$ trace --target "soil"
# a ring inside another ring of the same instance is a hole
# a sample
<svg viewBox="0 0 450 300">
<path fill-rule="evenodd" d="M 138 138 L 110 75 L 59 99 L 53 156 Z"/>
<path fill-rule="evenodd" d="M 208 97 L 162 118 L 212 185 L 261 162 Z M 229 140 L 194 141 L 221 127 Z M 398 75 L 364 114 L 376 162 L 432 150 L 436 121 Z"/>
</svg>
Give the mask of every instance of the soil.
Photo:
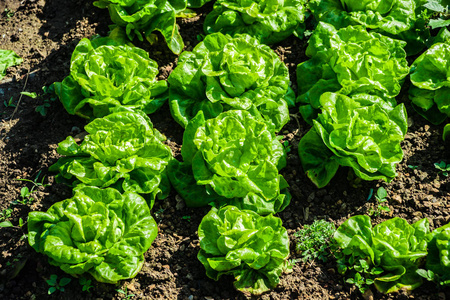
<svg viewBox="0 0 450 300">
<path fill-rule="evenodd" d="M 89 291 L 82 291 L 82 287 L 74 277 L 63 291 L 48 295 L 49 285 L 45 282 L 54 273 L 60 278 L 69 276 L 56 267 L 49 265 L 45 256 L 37 253 L 29 246 L 25 236 L 27 226 L 19 227 L 20 218 L 25 222 L 31 210 L 47 210 L 53 203 L 71 197 L 70 188 L 54 182 L 54 174 L 48 172 L 48 167 L 57 161 L 56 145 L 68 136 L 82 132 L 85 121 L 67 113 L 58 101 L 49 102 L 45 117 L 34 110 L 45 102 L 43 96 L 36 99 L 20 95 L 21 91 L 34 92 L 42 96 L 42 87 L 63 79 L 68 75 L 71 53 L 81 38 L 107 34 L 110 21 L 107 11 L 95 8 L 90 0 L 1 0 L 0 5 L 0 48 L 13 50 L 25 60 L 21 65 L 9 68 L 7 74 L 0 83 L 0 118 L 0 213 L 12 212 L 7 219 L 17 226 L 9 228 L 0 228 L 0 299 L 122 299 L 127 297 L 138 299 L 243 299 L 252 298 L 235 290 L 232 278 L 222 278 L 218 283 L 208 278 L 203 267 L 196 257 L 199 247 L 196 229 L 209 208 L 189 209 L 174 191 L 167 199 L 155 203 L 153 211 L 159 226 L 159 235 L 145 255 L 146 261 L 140 273 L 134 278 L 115 285 L 93 282 Z M 348 169 L 342 168 L 326 188 L 318 189 L 311 183 L 302 170 L 297 153 L 298 142 L 310 127 L 301 120 L 293 118 L 280 133 L 291 146 L 287 167 L 281 171 L 290 185 L 293 199 L 289 207 L 279 214 L 291 238 L 291 259 L 297 259 L 294 249 L 294 233 L 316 219 L 324 219 L 338 226 L 347 218 L 356 214 L 367 214 L 376 207 L 373 197 L 368 201 L 369 192 L 383 186 L 387 191 L 390 211 L 372 217 L 374 224 L 394 216 L 403 217 L 411 223 L 425 217 L 430 221 L 431 230 L 450 222 L 450 180 L 434 167 L 434 163 L 442 160 L 450 163 L 450 147 L 442 142 L 443 125 L 435 126 L 429 124 L 413 111 L 408 101 L 406 81 L 404 90 L 397 100 L 407 105 L 409 130 L 403 143 L 404 159 L 397 167 L 398 175 L 391 183 L 376 181 L 358 183 L 348 179 Z M 291 273 L 283 275 L 280 284 L 272 291 L 260 296 L 261 299 L 354 299 L 363 297 L 354 286 L 345 283 L 337 273 L 335 261 L 331 258 L 326 264 L 319 261 L 295 264 Z M 305 53 L 306 41 L 292 37 L 272 47 L 289 68 L 295 90 L 295 66 L 306 59 Z M 167 143 L 177 157 L 180 152 L 183 130 L 172 120 L 167 104 L 157 114 L 150 116 L 156 128 L 168 137 Z M 383 295 L 375 292 L 364 295 L 366 299 L 450 299 L 450 288 L 438 289 L 432 284 L 426 283 L 412 292 Z M 202 21 L 213 5 L 209 4 L 197 11 L 197 17 L 179 21 L 180 30 L 186 45 L 186 50 L 191 50 L 198 42 L 197 35 L 202 34 Z M 177 59 L 162 42 L 154 45 L 141 44 L 160 65 L 159 79 L 165 79 L 176 65 Z M 33 189 L 31 203 L 20 204 L 22 187 Z"/>
</svg>

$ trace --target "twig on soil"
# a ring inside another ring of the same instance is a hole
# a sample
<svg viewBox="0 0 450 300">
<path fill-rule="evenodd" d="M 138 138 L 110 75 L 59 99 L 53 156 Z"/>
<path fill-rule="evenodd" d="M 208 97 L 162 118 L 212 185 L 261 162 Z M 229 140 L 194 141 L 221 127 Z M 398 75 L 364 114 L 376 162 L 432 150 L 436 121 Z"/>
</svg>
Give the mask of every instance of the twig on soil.
<svg viewBox="0 0 450 300">
<path fill-rule="evenodd" d="M 22 92 L 19 97 L 19 99 L 15 108 L 10 118 L 10 125 L 13 118 L 19 107 L 21 100 L 23 96 Z M 25 91 L 27 84 L 30 72 L 30 68 L 28 68 L 24 85 L 22 91 L 23 92 Z"/>
</svg>

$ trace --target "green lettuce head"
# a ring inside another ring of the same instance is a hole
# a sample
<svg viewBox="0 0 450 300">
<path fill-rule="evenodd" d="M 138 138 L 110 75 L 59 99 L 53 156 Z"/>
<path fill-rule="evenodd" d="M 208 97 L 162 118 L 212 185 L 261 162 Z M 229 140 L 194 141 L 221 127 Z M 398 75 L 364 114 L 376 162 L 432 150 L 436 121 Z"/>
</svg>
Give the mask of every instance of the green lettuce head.
<svg viewBox="0 0 450 300">
<path fill-rule="evenodd" d="M 79 146 L 71 135 L 60 143 L 57 152 L 64 156 L 48 169 L 57 172 L 56 181 L 70 184 L 74 186 L 80 183 L 92 186 L 103 187 L 114 187 L 120 191 L 131 191 L 140 194 L 146 198 L 151 208 L 156 197 L 165 198 L 169 193 L 170 185 L 167 175 L 166 167 L 172 158 L 172 153 L 169 147 L 161 142 L 166 139 L 154 128 L 149 118 L 141 111 L 133 111 L 122 108 L 106 117 L 95 119 L 84 127 L 88 134 Z"/>
<path fill-rule="evenodd" d="M 288 103 L 294 105 L 294 93 L 289 87 L 290 82 L 288 69 L 280 60 L 274 51 L 265 45 L 261 45 L 257 40 L 247 35 L 238 35 L 234 38 L 220 33 L 215 33 L 208 36 L 190 52 L 186 51 L 180 55 L 177 66 L 168 78 L 170 95 L 170 107 L 173 118 L 183 127 L 201 110 L 206 118 L 214 118 L 222 112 L 229 110 L 250 110 L 256 108 L 272 127 L 278 131 L 289 121 Z"/>
<path fill-rule="evenodd" d="M 207 34 L 219 32 L 232 35 L 245 33 L 255 38 L 264 44 L 273 44 L 281 41 L 293 34 L 297 36 L 302 36 L 305 29 L 304 25 L 306 9 L 306 0 L 288 0 L 284 1 L 278 0 L 260 0 L 256 1 L 238 0 L 219 0 L 215 2 L 213 11 L 206 16 L 204 23 L 204 30 Z"/>
<path fill-rule="evenodd" d="M 409 90 L 409 97 L 412 102 L 413 106 L 418 113 L 434 124 L 441 124 L 450 114 L 450 42 L 446 43 L 436 43 L 429 49 L 415 60 L 411 67 L 411 73 L 410 77 L 412 85 Z"/>
<path fill-rule="evenodd" d="M 205 267 L 207 276 L 217 281 L 223 275 L 231 275 L 235 277 L 234 285 L 238 290 L 256 294 L 260 294 L 276 287 L 279 282 L 280 275 L 286 268 L 289 251 L 289 240 L 286 229 L 282 225 L 282 220 L 271 215 L 263 217 L 252 211 L 241 210 L 233 206 L 226 206 L 219 209 L 213 208 L 202 220 L 199 226 L 198 233 L 200 241 L 200 250 L 197 257 Z"/>
<path fill-rule="evenodd" d="M 426 262 L 426 269 L 432 271 L 437 279 L 438 283 L 446 286 L 450 286 L 450 224 L 447 224 L 432 231 L 428 236 L 428 254 Z"/>
<path fill-rule="evenodd" d="M 101 189 L 94 187 L 79 187 L 74 189 L 74 196 L 51 206 L 47 212 L 30 212 L 28 220 L 28 239 L 31 246 L 38 252 L 48 256 L 50 264 L 60 267 L 63 271 L 76 277 L 89 272 L 98 282 L 116 283 L 120 280 L 132 278 L 139 272 L 144 262 L 144 254 L 150 247 L 158 232 L 157 226 L 144 199 L 135 193 L 127 192 L 122 195 L 116 190 L 111 188 Z"/>
<path fill-rule="evenodd" d="M 406 41 L 408 44 L 405 48 L 409 55 L 413 55 L 419 53 L 425 46 L 425 42 L 430 36 L 429 30 L 426 27 L 428 21 L 428 17 L 422 5 L 424 1 L 420 0 L 336 0 L 310 0 L 309 5 L 312 13 L 316 20 L 330 24 L 337 28 L 343 28 L 353 25 L 362 25 L 367 28 L 387 36 Z"/>
<path fill-rule="evenodd" d="M 189 123 L 184 134 L 181 152 L 184 162 L 173 161 L 169 164 L 168 175 L 173 186 L 190 207 L 198 207 L 206 205 L 212 202 L 218 205 L 231 204 L 243 209 L 249 209 L 261 214 L 275 213 L 282 210 L 289 204 L 290 195 L 286 190 L 288 186 L 282 175 L 278 171 L 286 165 L 286 156 L 283 147 L 261 118 L 255 117 L 247 111 L 232 110 L 225 112 L 214 118 L 205 121 L 204 115 L 201 111 Z"/>
<path fill-rule="evenodd" d="M 55 83 L 55 91 L 67 111 L 71 114 L 75 114 L 87 119 L 102 117 L 110 113 L 114 107 L 121 106 L 140 109 L 149 114 L 155 112 L 168 99 L 168 89 L 166 81 L 157 81 L 158 67 L 156 62 L 150 59 L 148 53 L 142 49 L 126 45 L 119 45 L 114 41 L 107 38 L 99 38 L 91 41 L 83 38 L 76 47 L 72 55 L 70 75 L 60 83 Z"/>
<path fill-rule="evenodd" d="M 320 104 L 323 112 L 313 121 L 313 127 L 301 140 L 298 148 L 303 169 L 315 185 L 320 188 L 328 184 L 340 166 L 352 167 L 357 176 L 365 180 L 375 180 L 382 179 L 390 182 L 397 174 L 395 170 L 396 164 L 402 160 L 404 154 L 399 143 L 404 139 L 407 129 L 407 119 L 406 110 L 403 104 L 394 107 L 379 97 L 365 94 L 360 94 L 350 97 L 334 93 L 324 93 L 320 98 Z"/>
<path fill-rule="evenodd" d="M 334 238 L 341 250 L 344 257 L 338 260 L 338 271 L 353 279 L 356 273 L 372 280 L 378 290 L 384 293 L 390 293 L 402 289 L 411 290 L 420 286 L 423 282 L 422 278 L 416 272 L 427 255 L 427 235 L 429 231 L 429 224 L 427 219 L 422 219 L 411 225 L 405 220 L 400 218 L 394 218 L 383 222 L 372 228 L 370 217 L 360 215 L 349 218 L 337 229 Z M 362 262 L 367 266 L 364 270 L 354 268 L 355 262 Z"/>
<path fill-rule="evenodd" d="M 0 49 L 0 81 L 6 74 L 6 69 L 9 67 L 18 65 L 22 63 L 23 59 L 17 55 L 14 51 L 10 50 L 6 50 Z"/>
<path fill-rule="evenodd" d="M 297 68 L 298 95 L 297 101 L 301 103 L 300 110 L 303 117 L 308 123 L 312 123 L 312 119 L 319 113 L 320 106 L 319 99 L 324 92 L 336 92 L 346 95 L 358 94 L 362 93 L 379 96 L 385 99 L 393 99 L 399 94 L 405 77 L 410 73 L 404 49 L 405 42 L 393 39 L 374 32 L 368 32 L 361 26 L 351 26 L 337 30 L 332 25 L 320 22 L 316 29 L 308 42 L 306 53 L 311 59 L 299 64 Z"/>
<path fill-rule="evenodd" d="M 140 41 L 143 41 L 144 36 L 151 44 L 157 40 L 156 35 L 151 33 L 158 30 L 164 38 L 169 48 L 173 53 L 178 54 L 183 50 L 184 44 L 176 23 L 176 17 L 181 14 L 187 8 L 187 0 L 99 0 L 94 2 L 94 5 L 100 8 L 108 8 L 111 19 L 117 26 L 124 28 L 129 39 L 132 40 L 137 36 Z"/>
</svg>

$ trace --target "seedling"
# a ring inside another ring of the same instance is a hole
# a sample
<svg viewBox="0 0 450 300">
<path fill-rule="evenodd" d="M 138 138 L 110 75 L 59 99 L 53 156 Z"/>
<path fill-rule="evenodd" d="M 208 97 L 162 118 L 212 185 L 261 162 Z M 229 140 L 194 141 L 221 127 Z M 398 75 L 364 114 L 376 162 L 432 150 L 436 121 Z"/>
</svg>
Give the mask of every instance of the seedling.
<svg viewBox="0 0 450 300">
<path fill-rule="evenodd" d="M 16 179 L 16 180 L 29 182 L 33 184 L 33 185 L 29 191 L 28 187 L 22 187 L 21 192 L 21 200 L 17 200 L 12 202 L 13 205 L 21 204 L 24 205 L 31 204 L 35 200 L 32 196 L 33 191 L 38 187 L 42 186 L 45 187 L 49 186 L 49 184 L 44 184 L 45 176 L 44 176 L 40 182 L 38 182 L 39 176 L 40 178 L 41 171 L 39 171 L 35 179 L 34 180 L 24 179 Z"/>
<path fill-rule="evenodd" d="M 18 225 L 16 226 L 13 225 L 11 221 L 7 220 L 8 221 L 4 221 L 0 223 L 0 227 L 4 227 L 4 228 L 8 227 L 23 228 L 21 227 L 25 224 L 22 218 L 19 218 Z"/>
<path fill-rule="evenodd" d="M 375 196 L 375 197 L 377 204 L 376 209 L 371 208 L 368 213 L 371 217 L 372 215 L 376 217 L 380 216 L 382 212 L 388 212 L 391 210 L 390 209 L 387 205 L 383 205 L 384 202 L 387 202 L 387 192 L 383 187 L 379 187 Z M 369 201 L 373 193 L 373 189 L 371 189 L 370 194 L 368 199 Z"/>
<path fill-rule="evenodd" d="M 1 212 L 0 213 L 0 221 L 3 221 L 10 217 L 11 217 L 13 210 L 10 206 L 9 208 L 5 209 Z"/>
<path fill-rule="evenodd" d="M 125 299 L 127 299 L 131 298 L 135 296 L 134 294 L 128 294 L 127 292 L 127 288 L 123 289 L 125 290 L 119 289 L 115 290 L 120 293 L 125 295 Z"/>
<path fill-rule="evenodd" d="M 51 102 L 53 102 L 58 98 L 55 92 L 54 84 L 53 84 L 49 86 L 44 86 L 42 87 L 43 93 L 39 98 L 43 99 L 43 104 L 36 107 L 35 111 L 41 114 L 41 116 L 46 116 L 48 108 L 51 106 Z"/>
<path fill-rule="evenodd" d="M 330 254 L 330 249 L 331 238 L 335 231 L 336 230 L 334 224 L 323 220 L 316 220 L 310 225 L 305 225 L 304 228 L 295 233 L 294 236 L 296 239 L 296 252 L 301 255 L 302 262 L 313 261 L 316 259 L 326 262 L 327 258 Z"/>
<path fill-rule="evenodd" d="M 291 150 L 291 146 L 288 141 L 284 141 L 283 143 L 283 147 L 284 147 L 286 153 L 289 153 Z"/>
<path fill-rule="evenodd" d="M 187 220 L 189 223 L 191 220 L 191 216 L 183 216 L 182 219 Z"/>
<path fill-rule="evenodd" d="M 8 21 L 14 16 L 15 12 L 7 8 L 5 8 L 4 13 L 3 13 L 6 18 L 6 21 Z"/>
<path fill-rule="evenodd" d="M 13 97 L 11 97 L 8 102 L 5 99 L 3 103 L 5 107 L 14 107 L 12 108 L 16 107 L 16 104 L 14 102 Z"/>
<path fill-rule="evenodd" d="M 413 169 L 411 170 L 417 169 L 420 167 L 412 165 L 407 165 L 408 168 Z"/>
<path fill-rule="evenodd" d="M 441 163 L 434 163 L 435 168 L 439 170 L 440 170 L 440 172 L 443 176 L 448 177 L 448 176 L 450 169 L 450 164 L 447 164 L 443 161 L 439 162 Z"/>
<path fill-rule="evenodd" d="M 66 277 L 61 278 L 58 282 L 57 274 L 52 274 L 50 277 L 50 279 L 46 280 L 47 284 L 50 286 L 48 290 L 48 294 L 52 294 L 58 290 L 61 292 L 62 292 L 66 291 L 64 287 L 71 282 L 71 279 Z"/>
<path fill-rule="evenodd" d="M 93 287 L 91 284 L 92 281 L 89 279 L 87 279 L 83 277 L 82 277 L 80 278 L 79 279 L 79 283 L 82 287 L 82 291 L 86 291 L 90 293 L 90 290 L 89 289 Z"/>
<path fill-rule="evenodd" d="M 346 279 L 346 283 L 353 284 L 357 287 L 362 294 L 366 292 L 374 282 L 373 278 L 375 278 L 384 271 L 382 268 L 373 266 L 371 267 L 368 262 L 364 259 L 355 259 L 354 255 L 346 259 L 344 254 L 341 252 L 333 252 L 337 260 L 337 268 L 339 273 L 344 275 Z"/>
</svg>

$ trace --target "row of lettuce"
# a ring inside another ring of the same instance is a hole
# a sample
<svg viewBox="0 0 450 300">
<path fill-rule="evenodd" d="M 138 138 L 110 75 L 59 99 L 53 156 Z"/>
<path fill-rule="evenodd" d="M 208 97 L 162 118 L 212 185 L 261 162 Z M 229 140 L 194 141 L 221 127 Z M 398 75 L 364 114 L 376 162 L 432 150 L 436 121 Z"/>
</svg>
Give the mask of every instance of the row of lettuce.
<svg viewBox="0 0 450 300">
<path fill-rule="evenodd" d="M 282 211 L 291 200 L 287 182 L 279 172 L 286 164 L 286 151 L 276 135 L 289 120 L 289 109 L 300 103 L 300 114 L 313 128 L 300 140 L 299 153 L 304 171 L 318 188 L 327 185 L 341 165 L 352 168 L 356 175 L 366 180 L 391 180 L 396 176 L 395 167 L 404 156 L 400 145 L 407 131 L 407 115 L 403 104 L 398 105 L 395 100 L 407 75 L 411 73 L 411 100 L 426 118 L 436 117 L 435 111 L 448 117 L 450 101 L 445 97 L 450 67 L 450 34 L 444 28 L 433 40 L 433 45 L 409 67 L 406 59 L 407 53 L 419 52 L 416 42 L 427 36 L 424 20 L 429 15 L 415 4 L 406 8 L 413 16 L 401 16 L 405 9 L 398 3 L 390 8 L 392 15 L 386 19 L 379 13 L 370 15 L 373 20 L 350 11 L 364 11 L 354 3 L 341 11 L 331 7 L 342 7 L 342 1 L 278 2 L 217 1 L 205 24 L 208 35 L 191 51 L 181 52 L 177 66 L 166 80 L 157 80 L 158 67 L 146 51 L 133 46 L 129 40 L 135 36 L 154 41 L 153 30 L 161 31 L 172 51 L 181 51 L 182 47 L 175 21 L 176 15 L 185 12 L 187 3 L 164 2 L 164 9 L 147 1 L 95 1 L 96 6 L 108 8 L 116 26 L 107 38 L 82 39 L 73 52 L 69 76 L 53 87 L 67 111 L 91 121 L 85 127 L 87 134 L 80 144 L 71 136 L 58 145 L 58 153 L 63 155 L 49 170 L 57 172 L 56 180 L 74 187 L 74 197 L 54 204 L 47 212 L 30 212 L 28 225 L 30 245 L 37 251 L 48 255 L 50 263 L 75 276 L 90 273 L 97 281 L 112 283 L 135 276 L 143 265 L 144 255 L 157 235 L 157 226 L 150 212 L 156 199 L 166 199 L 171 185 L 190 207 L 214 206 L 199 225 L 200 251 L 198 255 L 209 277 L 216 279 L 225 274 L 234 275 L 236 288 L 258 294 L 275 287 L 282 272 L 288 268 L 289 242 L 286 230 L 273 214 Z M 289 71 L 273 50 L 261 43 L 277 42 L 304 29 L 305 7 L 309 7 L 319 23 L 311 36 L 306 54 L 311 58 L 297 66 L 298 98 L 290 87 Z M 183 161 L 177 161 L 148 116 L 158 110 L 167 100 L 174 120 L 185 128 L 181 153 Z M 393 266 L 351 241 L 360 252 L 343 250 L 343 254 L 365 260 L 372 266 L 384 268 L 382 279 L 389 287 L 375 286 L 385 293 L 395 290 L 411 277 L 398 264 Z M 414 233 L 410 234 L 393 257 L 410 250 Z M 410 26 L 403 34 L 400 27 L 405 18 Z M 296 20 L 297 24 L 286 29 L 288 21 Z M 375 241 L 362 229 L 366 235 L 366 244 Z M 253 26 L 234 26 L 240 22 Z M 302 15 L 299 20 L 289 14 Z M 349 247 L 342 241 L 342 250 Z M 276 28 L 269 32 L 268 25 Z M 395 38 L 405 37 L 406 42 Z"/>
</svg>

